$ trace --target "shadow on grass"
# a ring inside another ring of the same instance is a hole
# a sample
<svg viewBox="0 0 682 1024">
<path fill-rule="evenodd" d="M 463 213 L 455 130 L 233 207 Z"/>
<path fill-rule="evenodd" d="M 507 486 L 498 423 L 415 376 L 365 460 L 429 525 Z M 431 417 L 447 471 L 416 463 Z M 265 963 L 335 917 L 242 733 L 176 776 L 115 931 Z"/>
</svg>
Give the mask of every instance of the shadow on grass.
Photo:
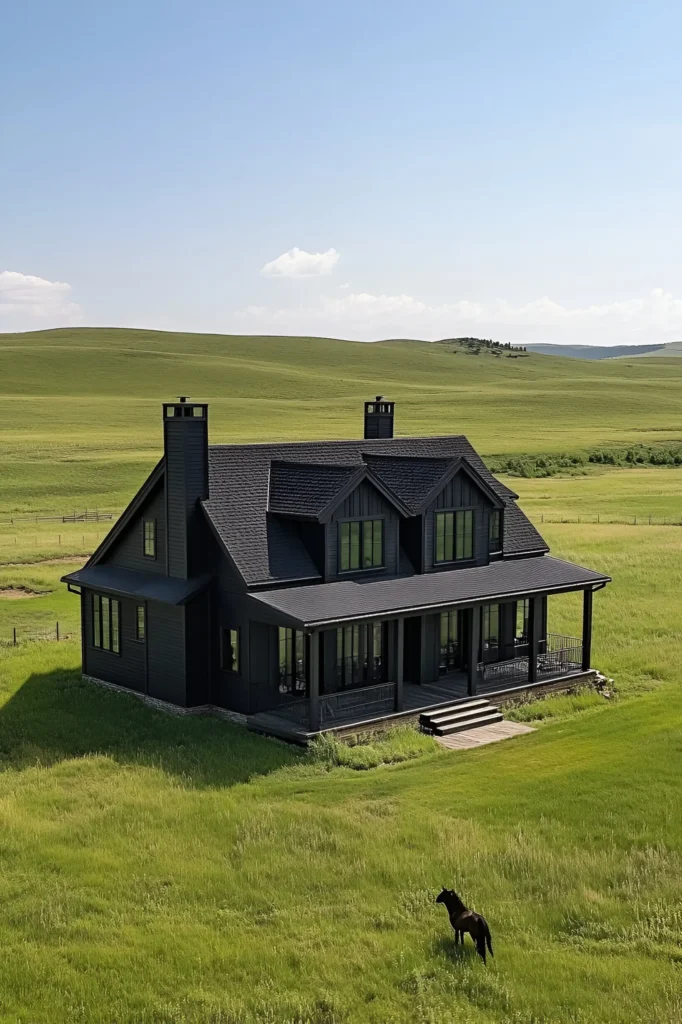
<svg viewBox="0 0 682 1024">
<path fill-rule="evenodd" d="M 36 765 L 49 766 L 63 760 L 95 754 L 107 755 L 121 764 L 158 768 L 175 776 L 187 784 L 199 787 L 224 787 L 246 782 L 252 778 L 303 761 L 305 752 L 280 742 L 255 735 L 240 726 L 208 717 L 178 718 L 148 708 L 133 696 L 106 690 L 83 680 L 79 670 L 60 669 L 44 674 L 33 674 L 0 708 L 0 769 L 20 769 Z"/>
<path fill-rule="evenodd" d="M 475 946 L 467 936 L 463 944 L 456 944 L 454 934 L 451 936 L 439 936 L 435 941 L 433 945 L 433 950 L 434 954 L 444 957 L 453 963 L 468 963 L 473 959 L 478 957 Z"/>
</svg>

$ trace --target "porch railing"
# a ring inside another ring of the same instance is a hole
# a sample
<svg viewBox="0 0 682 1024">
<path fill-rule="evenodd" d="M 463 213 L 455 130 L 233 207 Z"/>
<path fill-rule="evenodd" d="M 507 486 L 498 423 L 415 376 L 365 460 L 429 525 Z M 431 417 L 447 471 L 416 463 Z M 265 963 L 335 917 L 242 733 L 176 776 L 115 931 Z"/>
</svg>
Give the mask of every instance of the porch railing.
<svg viewBox="0 0 682 1024">
<path fill-rule="evenodd" d="M 547 634 L 547 638 L 540 643 L 537 661 L 537 673 L 538 679 L 568 674 L 582 669 L 583 642 L 578 638 L 555 634 Z M 527 681 L 529 673 L 529 652 L 527 643 L 517 643 L 515 650 L 519 652 L 516 657 L 502 661 L 488 663 L 481 666 L 480 671 L 483 681 L 503 685 Z"/>
<path fill-rule="evenodd" d="M 321 695 L 319 699 L 320 724 L 344 720 L 360 714 L 377 713 L 393 710 L 395 701 L 395 685 L 392 681 L 364 687 L 342 690 L 326 695 Z M 277 713 L 301 724 L 307 724 L 309 715 L 309 704 L 307 699 L 293 702 L 281 708 L 277 709 Z"/>
</svg>

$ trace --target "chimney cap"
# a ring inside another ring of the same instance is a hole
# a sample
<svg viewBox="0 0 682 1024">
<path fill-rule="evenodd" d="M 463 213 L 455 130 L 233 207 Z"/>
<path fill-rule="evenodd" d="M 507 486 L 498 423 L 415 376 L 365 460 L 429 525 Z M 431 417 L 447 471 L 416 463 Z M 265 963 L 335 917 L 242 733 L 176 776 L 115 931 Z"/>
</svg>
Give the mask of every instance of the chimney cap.
<svg viewBox="0 0 682 1024">
<path fill-rule="evenodd" d="M 188 400 L 189 396 L 178 396 L 178 398 L 179 402 L 185 404 Z"/>
</svg>

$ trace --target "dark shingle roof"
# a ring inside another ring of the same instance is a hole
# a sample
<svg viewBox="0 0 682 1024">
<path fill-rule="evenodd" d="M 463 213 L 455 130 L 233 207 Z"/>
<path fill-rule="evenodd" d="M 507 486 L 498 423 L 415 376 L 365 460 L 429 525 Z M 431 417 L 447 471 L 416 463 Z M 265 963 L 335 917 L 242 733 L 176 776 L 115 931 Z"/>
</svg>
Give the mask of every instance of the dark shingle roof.
<svg viewBox="0 0 682 1024">
<path fill-rule="evenodd" d="M 242 445 L 209 446 L 209 499 L 203 503 L 206 513 L 245 581 L 250 584 L 319 578 L 319 574 L 296 531 L 268 513 L 271 463 L 289 463 L 339 467 L 343 472 L 354 466 L 361 469 L 365 458 L 375 456 L 408 457 L 420 460 L 423 464 L 419 471 L 425 474 L 436 468 L 430 465 L 433 459 L 445 463 L 464 458 L 505 503 L 504 556 L 511 556 L 546 551 L 547 545 L 526 517 L 515 505 L 510 490 L 494 478 L 466 438 L 462 436 L 410 438 Z"/>
<path fill-rule="evenodd" d="M 531 558 L 493 562 L 486 566 L 393 578 L 372 582 L 344 581 L 317 585 L 313 587 L 291 587 L 252 594 L 252 599 L 276 614 L 282 615 L 295 626 L 310 628 L 366 617 L 387 616 L 420 609 L 436 611 L 442 608 L 530 594 L 574 590 L 587 586 L 600 586 L 610 581 L 610 577 L 546 555 Z"/>
<path fill-rule="evenodd" d="M 406 456 L 384 456 L 373 453 L 364 453 L 362 458 L 375 475 L 380 479 L 415 512 L 424 498 L 445 475 L 455 460 L 442 458 L 418 458 Z"/>
<path fill-rule="evenodd" d="M 103 564 L 84 568 L 65 575 L 61 578 L 63 582 L 94 589 L 106 593 L 131 596 L 141 600 L 153 600 L 172 605 L 180 605 L 209 585 L 211 578 L 208 574 L 193 579 L 185 580 L 154 573 L 150 573 L 128 569 L 113 565 Z"/>
<path fill-rule="evenodd" d="M 358 472 L 358 465 L 349 466 L 322 464 L 311 464 L 274 460 L 271 464 L 269 486 L 269 511 L 273 513 L 317 517 Z"/>
</svg>

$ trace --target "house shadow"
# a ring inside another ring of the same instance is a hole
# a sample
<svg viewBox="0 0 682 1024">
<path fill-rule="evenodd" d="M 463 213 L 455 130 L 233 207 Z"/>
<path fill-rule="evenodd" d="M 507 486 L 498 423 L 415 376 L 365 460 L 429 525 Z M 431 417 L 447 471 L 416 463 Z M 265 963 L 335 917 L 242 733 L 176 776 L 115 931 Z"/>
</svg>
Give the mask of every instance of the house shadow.
<svg viewBox="0 0 682 1024">
<path fill-rule="evenodd" d="M 49 766 L 64 760 L 99 754 L 110 757 L 120 764 L 160 769 L 194 788 L 229 787 L 303 761 L 306 756 L 304 751 L 281 742 L 251 733 L 242 726 L 210 717 L 176 717 L 150 708 L 130 694 L 117 693 L 83 680 L 78 669 L 32 674 L 0 709 L 0 768 L 20 769 L 36 765 Z"/>
</svg>

